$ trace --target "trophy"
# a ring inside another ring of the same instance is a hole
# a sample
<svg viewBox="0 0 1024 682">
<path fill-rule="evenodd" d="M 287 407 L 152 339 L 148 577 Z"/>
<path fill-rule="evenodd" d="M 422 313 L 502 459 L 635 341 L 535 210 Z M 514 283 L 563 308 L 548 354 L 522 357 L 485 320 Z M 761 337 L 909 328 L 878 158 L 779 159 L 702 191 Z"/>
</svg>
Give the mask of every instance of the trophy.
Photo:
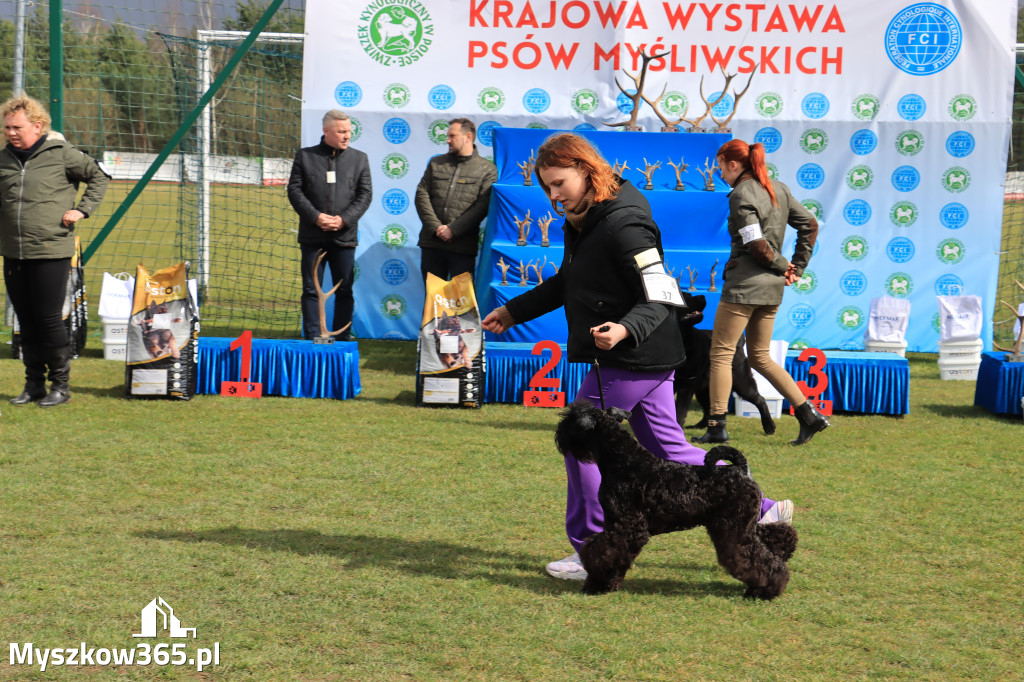
<svg viewBox="0 0 1024 682">
<path fill-rule="evenodd" d="M 709 167 L 708 164 L 709 158 L 707 158 L 705 162 L 703 170 L 698 169 L 705 181 L 705 185 L 704 190 L 712 192 L 715 191 L 715 185 L 713 176 L 715 171 L 718 170 L 717 161 Z"/>
<path fill-rule="evenodd" d="M 519 267 L 521 275 L 521 279 L 518 286 L 524 287 L 528 285 L 528 275 L 527 268 L 521 259 L 519 262 Z"/>
<path fill-rule="evenodd" d="M 312 267 L 312 274 L 317 293 L 320 335 L 314 338 L 314 344 L 333 344 L 335 336 L 340 335 L 351 326 L 351 321 L 340 329 L 335 331 L 328 331 L 326 324 L 326 312 L 325 307 L 327 299 L 338 289 L 343 281 L 337 281 L 329 292 L 324 292 L 322 285 L 322 279 L 320 275 L 320 267 L 327 254 L 326 250 L 320 250 Z"/>
<path fill-rule="evenodd" d="M 628 165 L 628 161 L 624 161 L 620 166 L 617 158 L 615 162 L 612 169 L 614 174 L 621 177 L 625 170 L 629 169 Z"/>
<path fill-rule="evenodd" d="M 526 246 L 531 221 L 530 216 L 530 212 L 528 209 L 526 216 L 521 220 L 516 216 L 514 216 L 514 221 L 518 229 L 518 238 L 516 244 L 518 246 Z"/>
<path fill-rule="evenodd" d="M 728 116 L 721 122 L 709 111 L 711 118 L 717 125 L 713 132 L 720 133 L 731 133 L 731 129 L 727 127 L 729 123 L 735 115 L 738 109 L 739 102 L 749 89 L 752 79 L 757 68 L 758 64 L 755 64 L 754 68 L 752 69 L 745 88 L 740 92 L 734 91 L 735 98 L 733 104 L 732 110 Z M 725 73 L 724 68 L 720 66 L 725 82 L 722 92 L 724 98 L 724 94 L 732 80 L 737 74 L 729 75 Z"/>
<path fill-rule="evenodd" d="M 668 164 L 674 168 L 677 181 L 677 183 L 674 190 L 679 191 L 685 191 L 685 187 L 681 180 L 681 173 L 685 172 L 688 168 L 688 165 L 684 163 L 684 160 L 681 156 L 680 164 L 675 164 L 669 158 Z"/>
<path fill-rule="evenodd" d="M 687 291 L 697 291 L 695 283 L 699 270 L 693 269 L 687 264 L 686 269 L 690 277 L 690 283 Z"/>
<path fill-rule="evenodd" d="M 665 52 L 655 55 L 649 55 L 641 50 L 642 66 L 640 76 L 634 75 L 623 69 L 624 73 L 632 79 L 636 87 L 636 94 L 630 94 L 621 84 L 616 77 L 616 84 L 620 90 L 633 104 L 629 120 L 625 122 L 611 123 L 604 123 L 610 127 L 617 127 L 624 126 L 627 131 L 642 131 L 642 127 L 637 124 L 637 120 L 641 101 L 646 101 L 643 95 L 646 74 L 650 61 L 666 56 L 670 52 Z"/>
<path fill-rule="evenodd" d="M 554 219 L 554 217 L 549 210 L 545 217 L 538 219 L 538 226 L 542 236 L 541 245 L 543 247 L 548 247 L 550 244 L 548 234 L 550 226 Z"/>
<path fill-rule="evenodd" d="M 497 262 L 498 267 L 501 269 L 502 275 L 500 286 L 508 286 L 507 277 L 507 273 L 511 266 L 510 264 L 506 264 L 503 260 L 503 257 L 499 257 L 499 259 Z"/>
<path fill-rule="evenodd" d="M 717 258 L 711 269 L 710 275 L 710 279 L 708 291 L 711 292 L 716 292 L 717 290 L 715 282 L 716 272 L 716 268 L 719 261 Z"/>
<path fill-rule="evenodd" d="M 641 173 L 647 178 L 647 182 L 643 189 L 646 190 L 653 190 L 653 185 L 652 180 L 654 172 L 661 166 L 661 162 L 657 161 L 654 165 L 649 164 L 646 158 L 644 158 L 645 168 Z"/>
<path fill-rule="evenodd" d="M 542 283 L 543 281 L 542 273 L 544 268 L 547 264 L 547 258 L 545 255 L 542 262 L 538 259 L 536 262 L 532 261 L 527 265 L 528 269 L 532 267 L 537 277 L 538 284 Z"/>
<path fill-rule="evenodd" d="M 535 166 L 535 157 L 534 150 L 531 149 L 529 158 L 525 162 L 521 162 L 517 164 L 524 178 L 523 186 L 532 186 L 532 176 Z"/>
</svg>

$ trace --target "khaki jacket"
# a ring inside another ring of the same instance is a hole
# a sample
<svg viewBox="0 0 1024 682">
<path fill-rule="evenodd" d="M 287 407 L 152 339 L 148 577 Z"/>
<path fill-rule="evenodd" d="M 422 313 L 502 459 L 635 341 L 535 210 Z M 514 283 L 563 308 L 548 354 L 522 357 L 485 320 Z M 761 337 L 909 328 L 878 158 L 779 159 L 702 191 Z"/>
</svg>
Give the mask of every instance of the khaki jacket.
<svg viewBox="0 0 1024 682">
<path fill-rule="evenodd" d="M 432 158 L 417 188 L 415 202 L 422 226 L 418 242 L 419 248 L 434 248 L 461 254 L 475 255 L 478 249 L 480 224 L 486 215 L 489 207 L 491 187 L 497 178 L 497 170 L 494 164 L 480 156 L 475 147 L 473 153 L 466 158 L 451 154 L 438 155 Z M 438 226 L 448 224 L 453 236 L 452 242 L 445 242 L 434 234 Z"/>
</svg>

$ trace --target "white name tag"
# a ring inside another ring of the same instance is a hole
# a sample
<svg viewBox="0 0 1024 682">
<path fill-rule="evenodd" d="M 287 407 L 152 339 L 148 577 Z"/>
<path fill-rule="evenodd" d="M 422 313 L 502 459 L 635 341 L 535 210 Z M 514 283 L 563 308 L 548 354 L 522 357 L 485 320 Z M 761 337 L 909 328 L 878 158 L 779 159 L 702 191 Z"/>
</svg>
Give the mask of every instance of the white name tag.
<svg viewBox="0 0 1024 682">
<path fill-rule="evenodd" d="M 763 239 L 763 235 L 759 223 L 755 223 L 739 229 L 739 234 L 744 245 L 752 241 Z"/>
<path fill-rule="evenodd" d="M 678 282 L 672 277 L 664 273 L 652 272 L 646 272 L 641 276 L 648 302 L 659 302 L 681 307 L 685 305 L 682 299 Z"/>
<path fill-rule="evenodd" d="M 326 180 L 327 184 L 336 184 L 336 171 L 327 171 L 326 176 Z"/>
</svg>

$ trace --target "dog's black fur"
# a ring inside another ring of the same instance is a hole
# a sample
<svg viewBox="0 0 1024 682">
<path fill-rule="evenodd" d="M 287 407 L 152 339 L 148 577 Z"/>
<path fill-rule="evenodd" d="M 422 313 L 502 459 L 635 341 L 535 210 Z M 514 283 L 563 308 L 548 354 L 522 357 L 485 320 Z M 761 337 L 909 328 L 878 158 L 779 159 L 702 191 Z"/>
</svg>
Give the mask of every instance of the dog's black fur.
<svg viewBox="0 0 1024 682">
<path fill-rule="evenodd" d="M 761 491 L 749 474 L 743 455 L 731 447 L 717 446 L 708 452 L 704 466 L 690 466 L 657 458 L 642 447 L 620 423 L 629 413 L 614 407 L 604 411 L 586 402 L 576 402 L 564 410 L 554 438 L 559 451 L 580 461 L 596 463 L 601 473 L 599 500 L 604 513 L 604 531 L 588 538 L 578 554 L 588 574 L 582 592 L 596 594 L 618 590 L 633 562 L 651 536 L 704 526 L 714 545 L 719 563 L 733 576 L 747 585 L 746 598 L 771 599 L 781 594 L 790 579 L 787 564 L 797 545 L 797 533 L 790 525 L 781 523 L 759 524 Z M 715 465 L 718 460 L 731 461 L 733 465 Z"/>
<path fill-rule="evenodd" d="M 683 427 L 694 395 L 703 409 L 703 417 L 698 423 L 683 428 L 699 429 L 706 428 L 710 412 L 710 368 L 711 330 L 698 329 L 693 326 L 702 321 L 706 300 L 703 295 L 692 296 L 686 292 L 682 292 L 686 308 L 680 309 L 678 320 L 683 339 L 686 358 L 682 365 L 676 369 L 674 384 L 676 399 L 677 422 Z M 745 337 L 741 337 L 737 344 L 732 366 L 732 386 L 737 395 L 756 406 L 760 414 L 763 431 L 770 436 L 776 431 L 776 425 L 765 400 L 760 394 L 745 352 Z"/>
</svg>

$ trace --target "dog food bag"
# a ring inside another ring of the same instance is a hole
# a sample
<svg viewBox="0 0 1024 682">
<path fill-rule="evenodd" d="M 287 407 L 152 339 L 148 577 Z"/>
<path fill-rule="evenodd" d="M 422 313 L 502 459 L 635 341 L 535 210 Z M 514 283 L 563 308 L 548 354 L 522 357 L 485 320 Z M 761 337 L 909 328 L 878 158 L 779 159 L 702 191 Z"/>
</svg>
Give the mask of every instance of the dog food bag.
<svg viewBox="0 0 1024 682">
<path fill-rule="evenodd" d="M 481 318 L 470 273 L 462 273 L 449 282 L 428 273 L 426 283 L 426 300 L 418 341 L 417 406 L 481 407 L 483 398 L 485 363 Z"/>
<path fill-rule="evenodd" d="M 198 312 L 187 285 L 188 263 L 181 263 L 151 274 L 140 264 L 137 270 L 126 344 L 126 390 L 128 398 L 170 398 L 188 400 L 194 395 L 196 387 L 198 354 Z"/>
</svg>

